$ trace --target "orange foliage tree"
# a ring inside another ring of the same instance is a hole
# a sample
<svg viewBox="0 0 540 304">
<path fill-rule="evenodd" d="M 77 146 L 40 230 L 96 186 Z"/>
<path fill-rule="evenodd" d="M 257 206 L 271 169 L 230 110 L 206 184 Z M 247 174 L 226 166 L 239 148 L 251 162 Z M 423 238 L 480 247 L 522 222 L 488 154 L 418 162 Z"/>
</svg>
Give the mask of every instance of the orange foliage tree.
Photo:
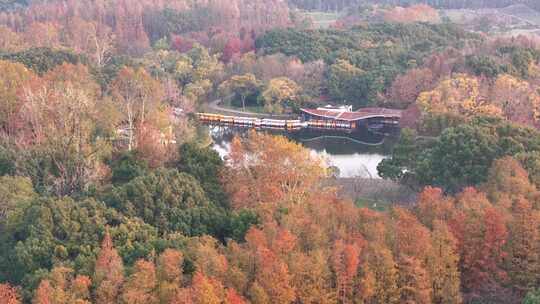
<svg viewBox="0 0 540 304">
<path fill-rule="evenodd" d="M 433 250 L 432 258 L 429 262 L 429 268 L 432 275 L 432 295 L 433 303 L 461 303 L 462 301 L 460 274 L 458 267 L 459 257 L 457 250 L 457 241 L 446 224 L 442 221 L 437 220 L 433 222 L 432 242 Z"/>
<path fill-rule="evenodd" d="M 357 244 L 346 244 L 341 239 L 335 242 L 333 250 L 332 262 L 336 277 L 337 293 L 337 299 L 342 303 L 352 303 L 353 287 L 353 280 L 357 274 L 360 261 L 360 249 Z"/>
<path fill-rule="evenodd" d="M 156 294 L 157 281 L 155 265 L 151 262 L 143 260 L 139 260 L 135 263 L 133 272 L 127 279 L 123 287 L 123 291 L 121 297 L 122 301 L 126 303 L 141 304 L 155 304 L 159 303 L 159 299 Z"/>
<path fill-rule="evenodd" d="M 231 145 L 231 151 L 227 170 L 223 176 L 226 188 L 231 196 L 233 204 L 236 208 L 253 207 L 263 204 L 280 203 L 298 203 L 303 201 L 312 191 L 316 191 L 318 185 L 324 175 L 324 170 L 321 160 L 315 157 L 300 145 L 292 142 L 281 136 L 273 136 L 255 132 L 251 132 L 246 139 L 235 138 Z"/>
<path fill-rule="evenodd" d="M 519 200 L 514 207 L 514 215 L 510 225 L 510 237 L 509 246 L 508 267 L 510 279 L 512 283 L 517 289 L 522 294 L 534 287 L 532 282 L 536 282 L 540 277 L 539 273 L 540 265 L 540 239 L 539 224 L 540 220 L 538 211 L 532 209 L 531 203 L 525 200 Z"/>
<path fill-rule="evenodd" d="M 99 304 L 112 303 L 117 301 L 124 278 L 124 270 L 122 261 L 116 250 L 113 246 L 112 240 L 108 231 L 107 231 L 101 245 L 101 249 L 97 258 L 96 265 L 95 263 L 94 283 L 96 287 L 95 294 L 96 303 Z"/>
<path fill-rule="evenodd" d="M 72 269 L 64 267 L 57 267 L 52 270 L 47 279 L 41 281 L 35 294 L 33 301 L 34 304 L 68 304 L 72 303 L 83 304 L 90 304 L 90 291 L 91 281 L 89 277 L 81 275 L 74 276 Z"/>
</svg>

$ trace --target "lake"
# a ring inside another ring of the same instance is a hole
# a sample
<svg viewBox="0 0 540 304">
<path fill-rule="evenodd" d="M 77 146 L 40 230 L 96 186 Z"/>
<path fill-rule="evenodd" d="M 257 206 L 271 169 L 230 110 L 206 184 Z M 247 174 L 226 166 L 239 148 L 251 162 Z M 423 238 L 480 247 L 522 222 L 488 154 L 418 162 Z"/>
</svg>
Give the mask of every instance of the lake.
<svg viewBox="0 0 540 304">
<path fill-rule="evenodd" d="M 283 135 L 296 142 L 300 143 L 314 153 L 325 159 L 328 164 L 337 167 L 340 173 L 340 177 L 354 177 L 358 176 L 365 177 L 379 178 L 377 171 L 377 166 L 382 160 L 390 155 L 397 137 L 395 131 L 389 135 L 376 134 L 366 130 L 360 130 L 349 134 L 338 131 L 334 131 L 303 129 L 298 131 L 288 132 L 281 130 L 265 130 L 260 132 Z M 247 133 L 249 129 L 223 126 L 210 126 L 209 131 L 213 141 L 213 147 L 223 158 L 230 152 L 230 143 L 235 135 L 243 136 Z"/>
</svg>

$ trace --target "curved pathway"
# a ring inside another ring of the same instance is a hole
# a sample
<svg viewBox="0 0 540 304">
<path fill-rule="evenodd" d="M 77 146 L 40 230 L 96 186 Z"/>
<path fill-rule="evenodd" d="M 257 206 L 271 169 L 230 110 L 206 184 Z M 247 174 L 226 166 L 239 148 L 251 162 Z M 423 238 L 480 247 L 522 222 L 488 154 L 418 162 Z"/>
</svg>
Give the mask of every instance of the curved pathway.
<svg viewBox="0 0 540 304">
<path fill-rule="evenodd" d="M 227 115 L 231 115 L 245 117 L 265 118 L 280 119 L 296 119 L 299 117 L 294 114 L 279 114 L 263 113 L 259 113 L 237 110 L 223 107 L 219 104 L 222 102 L 222 99 L 217 99 L 212 101 L 208 104 L 208 108 L 211 112 L 215 112 L 221 114 Z"/>
</svg>

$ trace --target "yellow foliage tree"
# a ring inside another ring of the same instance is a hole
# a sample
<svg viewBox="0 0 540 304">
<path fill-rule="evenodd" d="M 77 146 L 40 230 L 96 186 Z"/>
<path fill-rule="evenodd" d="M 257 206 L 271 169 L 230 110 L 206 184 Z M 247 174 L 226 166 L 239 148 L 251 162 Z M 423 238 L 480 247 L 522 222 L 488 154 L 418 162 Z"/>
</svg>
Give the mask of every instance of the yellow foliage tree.
<svg viewBox="0 0 540 304">
<path fill-rule="evenodd" d="M 433 90 L 421 93 L 417 100 L 417 104 L 423 112 L 433 116 L 448 114 L 456 114 L 468 117 L 479 115 L 501 116 L 502 112 L 500 108 L 489 103 L 486 99 L 482 97 L 480 90 L 480 85 L 478 79 L 464 74 L 458 74 L 451 78 L 443 81 Z"/>
<path fill-rule="evenodd" d="M 278 78 L 271 79 L 262 95 L 264 99 L 265 103 L 265 108 L 271 112 L 275 112 L 279 113 L 283 111 L 283 107 L 285 102 L 296 102 L 299 93 L 301 89 L 295 82 L 285 77 L 280 77 Z"/>
<path fill-rule="evenodd" d="M 491 88 L 490 99 L 494 106 L 500 108 L 504 116 L 509 120 L 523 124 L 536 125 L 540 120 L 540 94 L 532 85 L 525 81 L 521 80 L 509 75 L 500 75 Z"/>
</svg>

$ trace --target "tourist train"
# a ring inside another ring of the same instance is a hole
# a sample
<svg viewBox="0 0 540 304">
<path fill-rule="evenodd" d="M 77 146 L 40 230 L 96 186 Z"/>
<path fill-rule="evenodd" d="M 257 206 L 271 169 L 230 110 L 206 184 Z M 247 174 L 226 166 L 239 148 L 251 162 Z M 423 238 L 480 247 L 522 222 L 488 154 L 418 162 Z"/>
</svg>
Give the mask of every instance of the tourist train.
<svg viewBox="0 0 540 304">
<path fill-rule="evenodd" d="M 208 113 L 197 113 L 198 119 L 205 122 L 218 124 L 222 124 L 243 126 L 267 128 L 297 129 L 299 129 L 307 126 L 307 124 L 298 119 L 294 120 L 285 120 L 261 118 L 230 116 L 218 114 Z"/>
<path fill-rule="evenodd" d="M 275 128 L 293 130 L 304 128 L 321 129 L 354 130 L 358 128 L 366 128 L 374 130 L 378 130 L 387 127 L 398 127 L 402 111 L 382 108 L 363 108 L 356 111 L 352 111 L 352 107 L 348 106 L 335 107 L 327 106 L 315 109 L 300 109 L 302 114 L 298 119 L 277 119 L 235 116 L 231 116 L 209 113 L 197 113 L 199 120 L 211 124 L 221 124 L 260 128 Z"/>
</svg>

